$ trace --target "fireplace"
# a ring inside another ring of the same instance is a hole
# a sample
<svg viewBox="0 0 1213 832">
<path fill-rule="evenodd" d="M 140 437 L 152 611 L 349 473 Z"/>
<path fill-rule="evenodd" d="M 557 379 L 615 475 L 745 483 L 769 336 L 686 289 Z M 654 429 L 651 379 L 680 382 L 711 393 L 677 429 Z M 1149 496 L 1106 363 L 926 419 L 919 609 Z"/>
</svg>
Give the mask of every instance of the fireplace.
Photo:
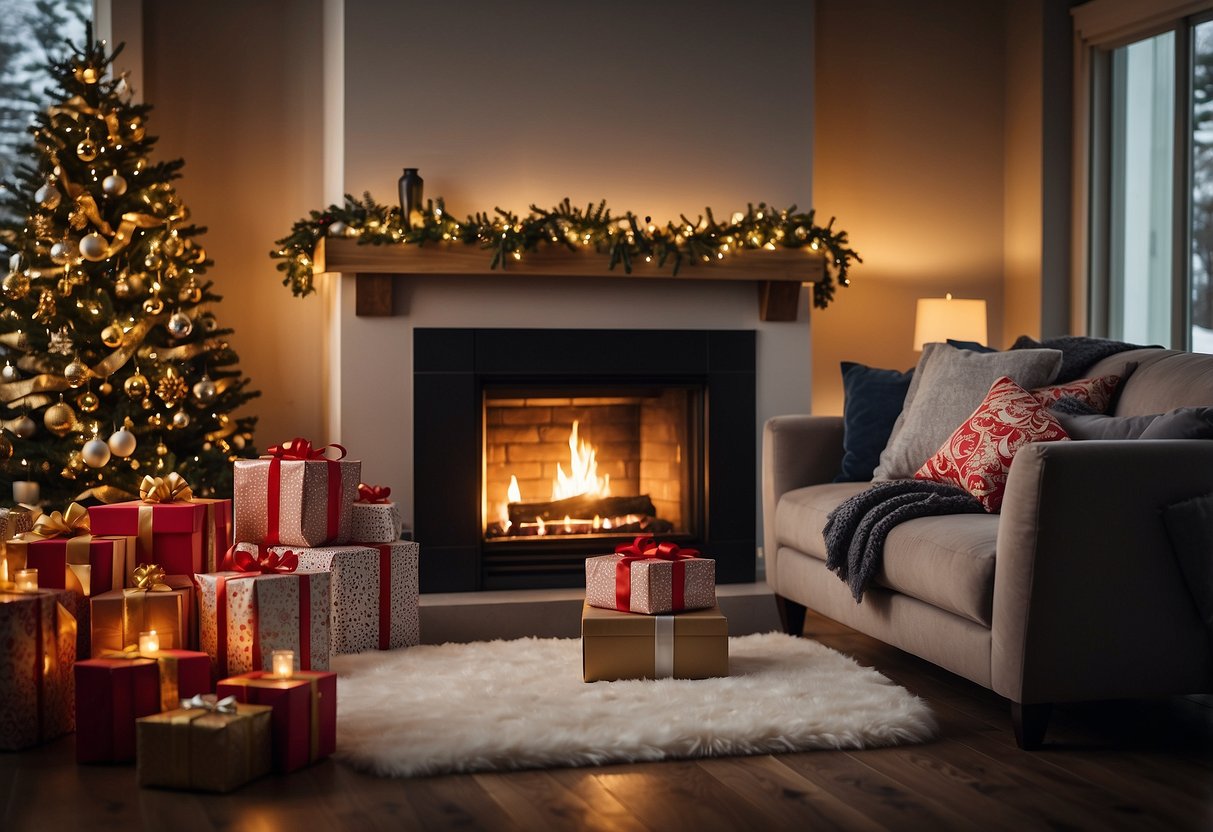
<svg viewBox="0 0 1213 832">
<path fill-rule="evenodd" d="M 423 592 L 580 586 L 585 556 L 604 553 L 641 533 L 695 547 L 716 559 L 719 582 L 751 581 L 754 577 L 755 537 L 754 521 L 755 339 L 754 331 L 690 331 L 439 329 L 414 329 L 415 531 L 426 542 L 421 571 Z"/>
</svg>

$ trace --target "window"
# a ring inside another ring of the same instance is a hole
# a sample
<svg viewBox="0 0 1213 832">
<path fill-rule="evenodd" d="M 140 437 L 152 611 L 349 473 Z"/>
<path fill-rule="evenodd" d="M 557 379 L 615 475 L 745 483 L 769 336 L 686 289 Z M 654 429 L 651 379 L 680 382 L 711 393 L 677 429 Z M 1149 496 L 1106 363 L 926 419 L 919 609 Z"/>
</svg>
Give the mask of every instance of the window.
<svg viewBox="0 0 1213 832">
<path fill-rule="evenodd" d="M 45 90 L 49 80 L 45 68 L 50 56 L 63 57 L 66 47 L 65 40 L 77 45 L 83 43 L 86 23 L 92 11 L 91 0 L 0 0 L 0 91 L 0 189 L 18 161 L 21 149 L 30 139 L 27 129 L 36 113 L 50 101 Z"/>
<path fill-rule="evenodd" d="M 1080 148 L 1080 225 L 1085 233 L 1085 249 L 1081 254 L 1089 333 L 1133 342 L 1213 353 L 1213 2 L 1162 0 L 1139 5 L 1139 19 L 1125 18 L 1126 5 L 1115 0 L 1093 0 L 1074 9 L 1076 35 L 1083 48 L 1078 94 L 1078 134 L 1087 138 L 1087 146 Z"/>
</svg>

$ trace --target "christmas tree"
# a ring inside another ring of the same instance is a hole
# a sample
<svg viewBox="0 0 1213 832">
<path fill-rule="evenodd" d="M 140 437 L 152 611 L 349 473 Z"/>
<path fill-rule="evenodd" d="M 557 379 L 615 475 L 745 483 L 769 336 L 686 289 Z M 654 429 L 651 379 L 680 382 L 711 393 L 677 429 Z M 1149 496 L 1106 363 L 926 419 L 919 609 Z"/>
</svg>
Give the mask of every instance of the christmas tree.
<svg viewBox="0 0 1213 832">
<path fill-rule="evenodd" d="M 212 263 L 198 240 L 206 229 L 189 223 L 189 212 L 171 185 L 180 175 L 183 161 L 154 162 L 150 155 L 156 139 L 147 133 L 148 105 L 133 103 L 125 77 L 112 77 L 111 66 L 121 47 L 109 54 L 103 43 L 92 43 L 90 31 L 84 50 L 73 46 L 65 59 L 49 62 L 56 103 L 38 116 L 13 178 L 0 196 L 12 220 L 0 226 L 0 251 L 8 265 L 0 314 L 0 456 L 3 460 L 0 499 L 6 503 L 13 480 L 35 480 L 50 508 L 62 508 L 68 500 L 93 498 L 105 502 L 136 498 L 144 475 L 182 474 L 200 496 L 230 496 L 232 459 L 251 455 L 254 418 L 233 416 L 233 411 L 256 395 L 237 367 L 238 358 L 210 307 L 221 299 L 201 277 Z"/>
</svg>

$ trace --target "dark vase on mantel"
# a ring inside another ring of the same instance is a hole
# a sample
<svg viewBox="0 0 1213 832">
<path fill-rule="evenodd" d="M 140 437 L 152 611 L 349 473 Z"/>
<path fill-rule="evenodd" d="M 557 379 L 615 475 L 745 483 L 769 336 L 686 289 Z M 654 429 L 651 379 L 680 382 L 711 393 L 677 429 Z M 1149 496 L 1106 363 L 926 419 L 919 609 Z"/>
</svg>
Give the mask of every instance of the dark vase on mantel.
<svg viewBox="0 0 1213 832">
<path fill-rule="evenodd" d="M 423 186 L 423 181 L 416 168 L 404 168 L 403 173 L 398 182 L 400 205 L 402 213 L 402 224 L 407 229 L 413 228 L 418 222 L 422 204 Z"/>
</svg>

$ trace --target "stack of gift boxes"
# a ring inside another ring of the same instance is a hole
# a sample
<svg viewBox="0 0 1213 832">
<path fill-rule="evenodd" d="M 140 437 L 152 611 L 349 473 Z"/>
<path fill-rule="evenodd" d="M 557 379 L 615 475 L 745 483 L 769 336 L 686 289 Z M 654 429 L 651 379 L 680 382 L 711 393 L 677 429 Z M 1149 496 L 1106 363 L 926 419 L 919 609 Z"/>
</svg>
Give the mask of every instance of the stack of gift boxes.
<svg viewBox="0 0 1213 832">
<path fill-rule="evenodd" d="M 326 457 L 326 452 L 298 439 L 270 449 L 268 457 L 235 462 L 235 502 L 197 499 L 182 477 L 145 478 L 138 501 L 40 514 L 36 508 L 0 510 L 0 638 L 0 750 L 29 747 L 75 730 L 79 762 L 135 762 L 140 785 L 226 792 L 269 771 L 290 772 L 331 754 L 336 744 L 336 676 L 328 671 L 330 655 L 418 645 L 418 544 L 399 540 L 401 519 L 386 489 L 360 485 L 360 462 Z"/>
<path fill-rule="evenodd" d="M 717 607 L 715 593 L 715 562 L 691 549 L 643 536 L 616 548 L 615 554 L 586 558 L 586 598 L 582 615 L 583 678 L 587 682 L 645 678 L 700 679 L 728 675 L 728 622 Z"/>
</svg>

